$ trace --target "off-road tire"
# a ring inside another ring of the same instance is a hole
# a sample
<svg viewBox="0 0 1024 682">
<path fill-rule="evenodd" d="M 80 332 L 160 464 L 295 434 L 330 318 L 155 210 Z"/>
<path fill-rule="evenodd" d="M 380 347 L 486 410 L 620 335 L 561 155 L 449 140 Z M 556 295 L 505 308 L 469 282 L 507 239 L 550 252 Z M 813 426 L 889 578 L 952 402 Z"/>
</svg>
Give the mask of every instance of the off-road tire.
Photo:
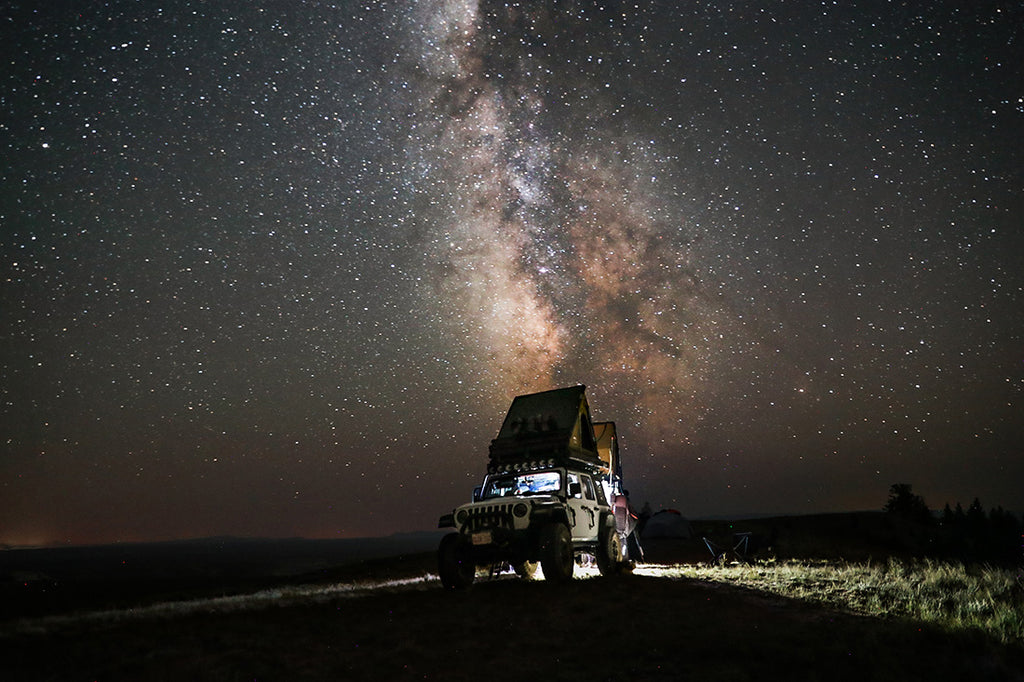
<svg viewBox="0 0 1024 682">
<path fill-rule="evenodd" d="M 602 530 L 596 558 L 599 571 L 602 576 L 608 576 L 617 575 L 622 572 L 621 556 L 622 552 L 621 540 L 614 528 L 606 528 Z"/>
<path fill-rule="evenodd" d="M 448 533 L 441 541 L 438 551 L 438 570 L 443 586 L 448 589 L 465 589 L 474 583 L 476 568 L 469 556 L 466 539 L 460 533 Z"/>
<path fill-rule="evenodd" d="M 562 523 L 551 523 L 541 528 L 540 541 L 540 549 L 541 565 L 546 581 L 555 582 L 564 582 L 572 579 L 575 564 L 573 547 L 570 532 L 566 525 Z"/>
</svg>

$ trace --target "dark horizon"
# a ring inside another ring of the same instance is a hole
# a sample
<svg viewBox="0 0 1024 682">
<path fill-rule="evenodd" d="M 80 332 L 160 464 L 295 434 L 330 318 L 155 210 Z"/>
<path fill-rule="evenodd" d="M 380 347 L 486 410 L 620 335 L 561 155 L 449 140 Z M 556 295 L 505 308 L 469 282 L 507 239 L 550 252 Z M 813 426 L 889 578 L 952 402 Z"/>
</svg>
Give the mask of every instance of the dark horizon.
<svg viewBox="0 0 1024 682">
<path fill-rule="evenodd" d="M 15 545 L 0 543 L 0 551 L 48 549 L 101 549 L 121 546 L 190 544 L 194 545 L 221 542 L 232 543 L 339 542 L 346 543 L 393 541 L 431 536 L 439 537 L 448 531 L 436 528 L 417 528 L 419 529 L 399 530 L 383 535 L 340 537 L 274 536 L 246 535 L 197 536 L 135 540 L 131 539 L 102 543 L 55 543 L 39 545 Z M 683 513 L 689 522 L 726 522 L 763 521 L 775 519 L 803 519 L 817 517 L 856 515 L 882 515 L 886 513 L 883 508 L 873 509 L 845 510 L 799 513 L 757 512 L 691 517 Z M 999 509 L 1019 522 L 1024 522 L 1024 511 Z M 943 507 L 929 509 L 934 519 L 939 520 L 943 512 Z M 665 511 L 680 511 L 671 507 L 653 508 L 654 513 Z M 984 508 L 986 516 L 999 506 Z M 969 507 L 960 501 L 964 511 Z M 952 502 L 949 507 L 955 508 L 958 503 Z"/>
</svg>

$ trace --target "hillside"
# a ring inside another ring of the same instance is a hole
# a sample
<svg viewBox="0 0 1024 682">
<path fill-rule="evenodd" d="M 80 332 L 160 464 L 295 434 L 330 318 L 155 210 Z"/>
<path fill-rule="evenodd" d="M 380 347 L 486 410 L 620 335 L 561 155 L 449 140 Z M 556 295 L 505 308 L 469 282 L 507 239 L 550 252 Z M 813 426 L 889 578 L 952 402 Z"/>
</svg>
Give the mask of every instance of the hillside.
<svg viewBox="0 0 1024 682">
<path fill-rule="evenodd" d="M 477 585 L 467 592 L 447 592 L 432 578 L 350 594 L 339 592 L 319 598 L 310 595 L 238 604 L 231 608 L 192 608 L 181 611 L 111 614 L 103 619 L 52 621 L 42 630 L 0 636 L 0 655 L 6 680 L 100 679 L 107 680 L 281 680 L 525 680 L 745 680 L 750 679 L 827 680 L 1024 680 L 1024 652 L 969 633 L 951 634 L 913 621 L 872 619 L 715 583 L 634 575 L 613 579 L 584 579 L 559 587 L 540 581 L 497 580 Z"/>
<path fill-rule="evenodd" d="M 729 680 L 1024 680 L 1024 641 L 1004 643 L 977 629 L 955 630 L 906 616 L 873 617 L 780 594 L 770 588 L 775 560 L 757 564 L 763 588 L 731 578 L 730 570 L 691 570 L 685 567 L 711 563 L 703 538 L 729 543 L 736 533 L 751 533 L 753 554 L 787 557 L 808 553 L 821 559 L 870 557 L 884 564 L 887 541 L 896 555 L 916 548 L 903 530 L 880 514 L 692 522 L 693 537 L 648 543 L 648 561 L 631 574 L 608 580 L 578 568 L 579 579 L 565 586 L 497 577 L 463 592 L 443 591 L 435 575 L 433 547 L 437 537 L 409 536 L 378 542 L 212 540 L 181 543 L 0 553 L 5 609 L 0 618 L 0 672 L 3 680 L 232 680 L 480 680 Z M 798 565 L 786 564 L 787 580 L 801 582 Z"/>
</svg>

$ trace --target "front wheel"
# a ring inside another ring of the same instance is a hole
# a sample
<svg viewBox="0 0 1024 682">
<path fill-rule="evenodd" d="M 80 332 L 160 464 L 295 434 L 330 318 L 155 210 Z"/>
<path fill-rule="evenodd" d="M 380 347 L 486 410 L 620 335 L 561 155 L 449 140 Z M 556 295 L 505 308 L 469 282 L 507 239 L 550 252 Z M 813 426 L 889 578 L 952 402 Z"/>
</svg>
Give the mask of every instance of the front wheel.
<svg viewBox="0 0 1024 682">
<path fill-rule="evenodd" d="M 438 552 L 438 569 L 443 586 L 448 589 L 464 589 L 472 585 L 475 578 L 476 567 L 467 550 L 467 543 L 464 537 L 458 533 L 448 533 L 441 541 Z"/>
<path fill-rule="evenodd" d="M 553 582 L 564 582 L 572 579 L 574 568 L 574 552 L 570 533 L 566 525 L 562 523 L 553 523 L 543 527 L 541 531 L 540 547 L 541 566 L 544 574 L 545 580 Z"/>
</svg>

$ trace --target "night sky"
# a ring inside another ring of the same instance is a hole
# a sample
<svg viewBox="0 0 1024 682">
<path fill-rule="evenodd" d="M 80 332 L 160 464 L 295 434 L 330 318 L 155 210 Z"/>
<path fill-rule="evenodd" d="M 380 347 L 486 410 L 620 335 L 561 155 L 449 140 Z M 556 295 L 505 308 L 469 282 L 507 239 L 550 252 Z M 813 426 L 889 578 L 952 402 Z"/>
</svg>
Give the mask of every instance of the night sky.
<svg viewBox="0 0 1024 682">
<path fill-rule="evenodd" d="M 225 535 L 351 537 L 426 529 L 468 496 L 484 470 L 489 446 L 514 395 L 584 383 L 595 420 L 616 420 L 633 504 L 677 508 L 689 517 L 881 509 L 892 483 L 909 482 L 933 509 L 958 501 L 1024 512 L 1024 12 L 1019 2 L 494 2 L 463 0 L 371 2 L 115 1 L 105 3 L 5 2 L 0 7 L 0 287 L 0 544 L 91 543 Z"/>
</svg>

